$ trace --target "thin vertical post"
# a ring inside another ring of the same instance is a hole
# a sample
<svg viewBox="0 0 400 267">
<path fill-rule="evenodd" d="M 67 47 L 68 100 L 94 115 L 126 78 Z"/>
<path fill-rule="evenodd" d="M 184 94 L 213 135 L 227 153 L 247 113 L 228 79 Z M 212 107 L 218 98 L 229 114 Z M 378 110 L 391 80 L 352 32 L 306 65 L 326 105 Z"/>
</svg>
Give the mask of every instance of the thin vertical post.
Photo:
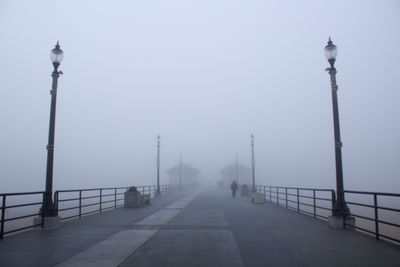
<svg viewBox="0 0 400 267">
<path fill-rule="evenodd" d="M 82 208 L 82 190 L 79 190 L 79 218 L 81 218 Z"/>
<path fill-rule="evenodd" d="M 6 195 L 3 195 L 2 198 L 1 217 L 0 234 L 0 239 L 3 239 L 4 237 L 4 222 L 5 218 L 6 202 Z"/>
<path fill-rule="evenodd" d="M 316 217 L 316 191 L 317 190 L 313 189 L 313 213 L 315 219 Z"/>
<path fill-rule="evenodd" d="M 272 189 L 270 185 L 269 188 L 269 194 L 270 200 L 270 204 L 272 204 Z"/>
<path fill-rule="evenodd" d="M 100 189 L 100 201 L 99 205 L 100 211 L 99 211 L 101 214 L 102 210 L 102 189 Z"/>
<path fill-rule="evenodd" d="M 378 241 L 379 239 L 379 235 L 380 237 L 379 230 L 379 224 L 378 211 L 378 207 L 377 194 L 374 194 L 374 207 L 375 219 L 374 217 L 375 221 L 375 236 Z"/>
<path fill-rule="evenodd" d="M 276 187 L 276 191 L 277 205 L 279 208 L 279 189 L 280 188 Z"/>
<path fill-rule="evenodd" d="M 299 192 L 299 188 L 297 188 L 297 211 L 299 214 L 300 210 L 300 203 Z"/>
<path fill-rule="evenodd" d="M 288 207 L 288 196 L 287 187 L 285 187 L 285 198 L 286 202 L 285 200 L 286 204 L 285 202 L 286 206 L 286 210 Z"/>
<path fill-rule="evenodd" d="M 254 136 L 255 135 L 251 134 L 251 144 L 252 154 L 251 158 L 252 170 L 252 192 L 254 192 L 256 191 L 255 186 L 255 162 L 254 145 Z"/>
<path fill-rule="evenodd" d="M 160 186 L 160 135 L 158 135 L 157 138 L 157 163 L 156 161 L 157 169 L 157 187 L 154 196 L 154 198 L 157 197 L 161 195 Z"/>
<path fill-rule="evenodd" d="M 114 207 L 116 210 L 117 206 L 117 188 L 114 188 Z"/>
<path fill-rule="evenodd" d="M 236 152 L 235 163 L 235 178 L 238 185 L 239 185 L 239 181 L 238 168 L 238 155 Z"/>
<path fill-rule="evenodd" d="M 182 155 L 180 154 L 179 170 L 179 190 L 182 190 Z"/>
<path fill-rule="evenodd" d="M 264 185 L 263 187 L 264 201 L 266 197 L 266 188 Z"/>
</svg>

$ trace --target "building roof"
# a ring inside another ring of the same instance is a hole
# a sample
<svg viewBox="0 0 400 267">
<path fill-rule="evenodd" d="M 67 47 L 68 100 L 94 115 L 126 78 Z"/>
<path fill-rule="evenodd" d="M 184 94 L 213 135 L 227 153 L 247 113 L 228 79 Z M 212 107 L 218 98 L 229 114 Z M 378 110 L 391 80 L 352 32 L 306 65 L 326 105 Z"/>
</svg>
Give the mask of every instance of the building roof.
<svg viewBox="0 0 400 267">
<path fill-rule="evenodd" d="M 200 172 L 196 169 L 188 164 L 182 163 L 182 175 L 198 175 Z M 169 175 L 179 175 L 180 173 L 180 169 L 181 167 L 179 163 L 178 165 L 174 166 L 166 171 Z"/>
<path fill-rule="evenodd" d="M 247 166 L 240 163 L 238 163 L 237 166 L 238 176 L 240 177 L 244 177 L 251 176 L 251 168 L 247 167 Z M 231 164 L 221 170 L 221 174 L 226 177 L 235 177 L 236 173 L 236 164 Z"/>
</svg>

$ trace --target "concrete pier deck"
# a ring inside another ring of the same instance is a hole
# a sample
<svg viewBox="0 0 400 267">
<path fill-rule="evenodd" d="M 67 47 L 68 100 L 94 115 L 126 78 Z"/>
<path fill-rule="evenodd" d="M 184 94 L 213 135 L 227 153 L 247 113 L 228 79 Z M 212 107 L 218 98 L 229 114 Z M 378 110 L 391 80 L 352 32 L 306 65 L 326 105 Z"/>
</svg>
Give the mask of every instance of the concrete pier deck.
<svg viewBox="0 0 400 267">
<path fill-rule="evenodd" d="M 65 222 L 60 228 L 52 230 L 35 230 L 8 237 L 0 241 L 0 266 L 125 266 L 205 266 L 209 267 L 218 266 L 351 266 L 400 266 L 400 247 L 383 241 L 377 241 L 373 238 L 351 230 L 331 230 L 326 222 L 272 205 L 261 205 L 251 204 L 250 199 L 239 196 L 232 198 L 229 191 L 215 189 L 188 193 L 183 192 L 157 199 L 149 207 L 138 209 L 117 209 L 71 221 Z"/>
</svg>

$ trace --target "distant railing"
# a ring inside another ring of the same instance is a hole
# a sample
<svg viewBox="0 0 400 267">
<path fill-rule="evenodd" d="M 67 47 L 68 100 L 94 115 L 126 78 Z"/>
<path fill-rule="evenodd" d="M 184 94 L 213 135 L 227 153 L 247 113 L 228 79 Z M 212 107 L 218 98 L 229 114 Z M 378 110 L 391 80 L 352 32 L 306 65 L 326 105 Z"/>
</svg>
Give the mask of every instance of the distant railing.
<svg viewBox="0 0 400 267">
<path fill-rule="evenodd" d="M 113 188 L 102 188 L 69 190 L 59 190 L 54 193 L 54 204 L 58 208 L 59 216 L 64 220 L 75 218 L 80 218 L 87 215 L 121 207 L 123 206 L 124 194 L 128 187 L 117 187 Z M 6 193 L 0 194 L 0 239 L 3 239 L 5 235 L 21 231 L 44 226 L 44 217 L 40 210 L 43 205 L 45 198 L 45 192 L 40 191 L 38 192 Z M 155 198 L 157 186 L 152 185 L 150 186 L 136 186 L 141 193 L 150 195 L 150 198 Z M 179 189 L 179 185 L 160 185 L 160 197 L 168 193 Z M 35 216 L 38 219 L 34 221 Z M 32 211 L 36 209 L 36 213 Z"/>
<path fill-rule="evenodd" d="M 330 189 L 301 188 L 258 185 L 256 187 L 257 192 L 263 194 L 266 201 L 271 204 L 275 204 L 279 207 L 283 207 L 301 213 L 312 216 L 316 218 L 327 220 L 332 213 L 333 206 L 336 200 L 335 191 Z"/>
<path fill-rule="evenodd" d="M 394 207 L 400 207 L 400 194 L 376 192 L 352 191 L 348 190 L 344 190 L 345 197 L 347 205 L 350 206 L 351 216 L 356 217 L 356 225 L 345 224 L 345 226 L 354 228 L 361 231 L 375 236 L 378 241 L 381 238 L 400 243 L 400 225 L 394 222 L 400 222 L 400 209 Z M 357 213 L 353 213 L 355 209 Z"/>
<path fill-rule="evenodd" d="M 39 209 L 44 201 L 45 197 L 45 192 L 40 191 L 40 192 L 7 193 L 0 194 L 1 201 L 1 205 L 0 209 L 1 213 L 0 222 L 0 239 L 3 239 L 6 234 L 10 234 L 15 232 L 29 229 L 40 226 L 43 227 L 43 223 L 44 221 Z M 32 217 L 38 217 L 42 219 L 36 224 L 32 224 Z M 37 213 L 32 213 L 32 207 L 37 207 Z M 11 222 L 16 222 L 6 229 L 6 225 Z M 14 214 L 10 217 L 5 215 L 10 211 Z M 22 196 L 24 196 L 24 201 L 16 201 Z M 28 209 L 25 207 L 29 207 Z M 26 220 L 30 220 L 29 222 Z"/>
</svg>

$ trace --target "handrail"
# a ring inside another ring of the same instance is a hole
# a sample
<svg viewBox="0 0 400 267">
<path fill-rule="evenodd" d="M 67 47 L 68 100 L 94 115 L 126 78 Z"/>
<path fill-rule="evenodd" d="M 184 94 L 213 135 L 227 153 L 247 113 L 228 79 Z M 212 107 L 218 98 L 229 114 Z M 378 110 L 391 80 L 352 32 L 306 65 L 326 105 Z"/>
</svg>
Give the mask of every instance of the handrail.
<svg viewBox="0 0 400 267">
<path fill-rule="evenodd" d="M 62 220 L 73 218 L 80 218 L 83 216 L 95 213 L 100 213 L 106 210 L 114 209 L 123 206 L 124 193 L 129 187 L 107 187 L 105 188 L 71 189 L 65 190 L 57 190 L 54 194 L 54 204 Z M 0 193 L 0 239 L 3 239 L 5 235 L 25 230 L 44 226 L 44 213 L 40 211 L 39 206 L 42 207 L 45 200 L 45 191 L 36 191 L 34 192 L 24 192 Z M 144 194 L 149 194 L 151 198 L 155 198 L 156 194 L 157 186 L 152 185 L 137 186 L 138 191 Z M 161 196 L 165 195 L 178 189 L 178 185 L 160 185 Z M 25 207 L 31 207 L 22 214 L 19 214 L 9 218 L 6 213 L 10 210 L 14 210 Z M 41 201 L 35 200 L 21 203 L 21 198 L 17 198 L 20 196 L 29 196 L 42 195 Z M 23 221 L 33 217 L 39 217 L 38 223 Z M 10 197 L 16 198 L 14 202 L 18 200 L 20 202 L 13 203 L 9 203 Z M 31 212 L 34 206 L 38 207 L 37 212 Z M 71 194 L 75 196 L 63 198 L 63 196 Z M 16 222 L 12 227 L 8 226 L 10 222 Z"/>
<path fill-rule="evenodd" d="M 98 187 L 100 188 L 96 188 L 80 189 L 73 189 L 61 190 L 57 190 L 57 192 L 68 192 L 85 191 L 94 191 L 102 189 L 105 190 L 123 189 L 125 189 L 130 188 L 128 187 L 108 187 L 104 188 Z"/>
<path fill-rule="evenodd" d="M 8 234 L 24 230 L 33 228 L 38 226 L 43 227 L 44 219 L 38 208 L 38 212 L 36 213 L 29 212 L 28 214 L 16 216 L 9 218 L 6 217 L 6 212 L 10 210 L 14 210 L 18 208 L 29 207 L 43 205 L 45 198 L 45 191 L 36 191 L 34 192 L 7 193 L 0 193 L 1 202 L 0 213 L 1 211 L 0 224 L 0 239 L 3 239 L 6 234 Z M 8 205 L 7 202 L 7 198 L 18 196 L 26 196 L 31 195 L 29 196 L 42 195 L 42 201 L 40 202 L 36 201 L 27 203 L 18 204 L 14 204 Z M 23 219 L 35 217 L 38 216 L 41 218 L 40 223 L 26 225 L 22 220 Z M 5 223 L 14 221 L 19 221 L 20 226 L 9 229 L 5 229 Z"/>
<path fill-rule="evenodd" d="M 321 191 L 334 191 L 333 189 L 323 188 L 311 188 L 295 187 L 291 187 L 277 186 L 264 186 L 266 187 L 276 188 L 285 189 L 285 188 L 288 189 L 296 189 L 310 191 L 316 190 Z M 255 185 L 258 186 L 263 186 L 265 185 Z"/>
<path fill-rule="evenodd" d="M 389 196 L 400 197 L 400 194 L 396 193 L 379 192 L 360 191 L 349 190 L 345 190 L 342 192 L 347 193 L 364 194 L 370 194 L 368 195 L 375 194 L 383 196 Z"/>
<path fill-rule="evenodd" d="M 355 225 L 347 224 L 345 221 L 345 226 L 359 230 L 365 233 L 374 235 L 377 240 L 381 238 L 400 244 L 400 224 L 390 221 L 381 219 L 382 217 L 381 211 L 389 211 L 396 214 L 400 217 L 400 209 L 389 207 L 382 206 L 378 203 L 379 197 L 395 197 L 398 201 L 397 206 L 400 202 L 400 194 L 394 193 L 374 192 L 347 190 L 342 191 L 346 195 L 346 198 L 352 195 L 367 195 L 372 197 L 373 200 L 369 199 L 372 204 L 359 203 L 353 200 L 351 201 L 346 201 L 346 204 L 350 206 L 359 206 L 365 208 L 372 209 L 374 215 L 372 217 L 351 212 L 351 216 L 367 221 L 375 223 L 372 227 L 367 228 L 366 226 Z M 388 232 L 392 233 L 399 233 L 395 236 L 391 235 L 383 234 L 380 227 L 385 227 Z"/>
<path fill-rule="evenodd" d="M 103 212 L 105 210 L 114 209 L 123 206 L 124 196 L 123 196 L 128 187 L 109 187 L 105 188 L 74 189 L 64 190 L 56 190 L 54 197 L 56 207 L 62 220 L 65 220 L 73 218 L 80 218 L 86 215 Z M 148 194 L 152 198 L 156 198 L 156 191 L 157 187 L 154 185 L 147 185 L 142 186 L 136 186 L 137 190 L 143 194 Z M 165 195 L 169 192 L 174 191 L 174 185 L 160 185 L 161 195 Z M 65 195 L 65 198 L 61 197 Z"/>
<path fill-rule="evenodd" d="M 263 194 L 265 199 L 268 203 L 277 205 L 279 207 L 283 207 L 287 209 L 296 211 L 303 214 L 310 215 L 315 218 L 327 220 L 327 213 L 331 213 L 336 200 L 335 191 L 331 189 L 321 188 L 312 188 L 290 187 L 274 186 L 256 185 L 257 192 Z M 305 194 L 305 192 L 309 192 L 311 194 Z M 330 193 L 329 197 L 325 193 Z M 319 194 L 325 194 L 323 197 Z"/>
</svg>

